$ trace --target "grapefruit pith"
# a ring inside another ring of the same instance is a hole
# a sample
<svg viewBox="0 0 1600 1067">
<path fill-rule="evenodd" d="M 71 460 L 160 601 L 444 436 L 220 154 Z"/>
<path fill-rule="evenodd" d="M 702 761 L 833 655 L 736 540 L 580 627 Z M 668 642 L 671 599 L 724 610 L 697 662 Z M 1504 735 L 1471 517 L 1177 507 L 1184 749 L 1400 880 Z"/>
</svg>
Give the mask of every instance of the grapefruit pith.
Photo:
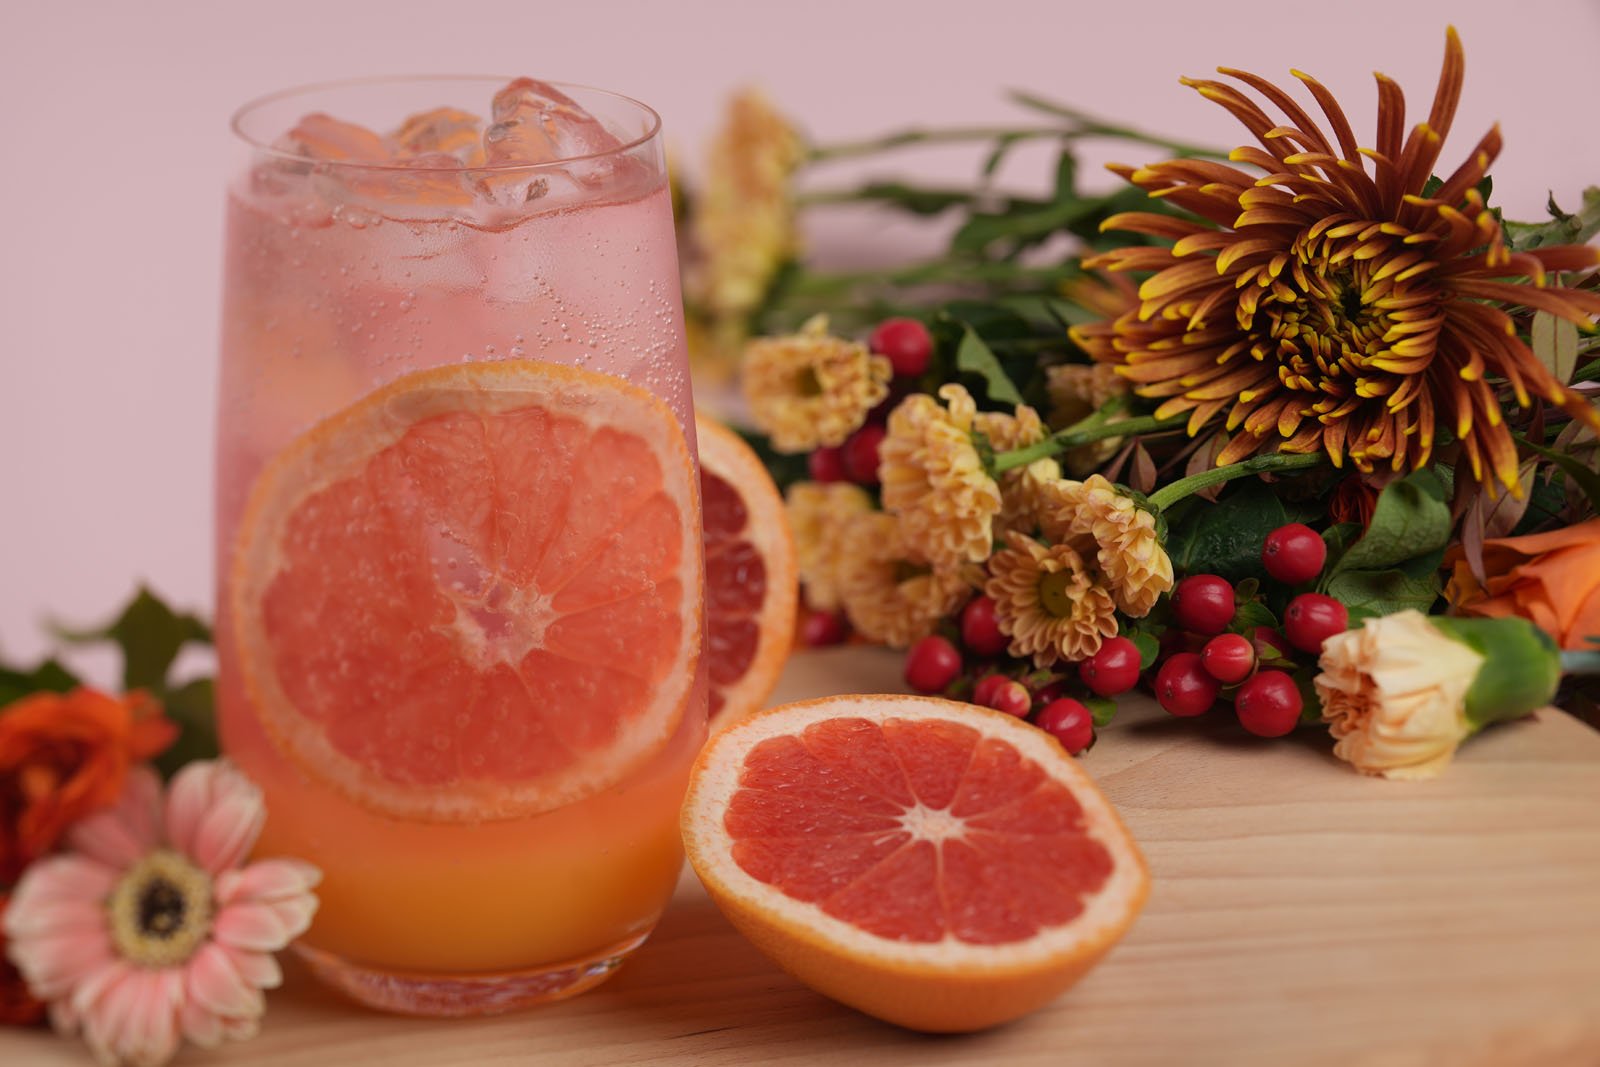
<svg viewBox="0 0 1600 1067">
<path fill-rule="evenodd" d="M 1130 927 L 1148 892 L 1145 862 L 1111 807 L 1075 761 L 1047 734 L 1004 714 L 930 697 L 846 696 L 790 704 L 754 714 L 711 738 L 693 770 L 682 819 L 687 855 L 710 895 L 740 932 L 802 982 L 868 1014 L 920 1031 L 970 1031 L 1009 1021 L 1050 1001 L 1095 964 Z"/>
<path fill-rule="evenodd" d="M 252 490 L 235 544 L 231 605 L 243 682 L 264 728 L 294 764 L 373 811 L 413 820 L 458 821 L 514 817 L 559 807 L 617 783 L 664 745 L 685 713 L 700 651 L 700 522 L 688 444 L 671 410 L 648 392 L 608 375 L 529 360 L 443 366 L 406 375 L 330 417 L 291 443 L 265 468 Z"/>
<path fill-rule="evenodd" d="M 760 458 L 738 435 L 712 419 L 702 416 L 696 418 L 704 511 L 704 548 L 706 559 L 706 648 L 711 729 L 737 720 L 761 706 L 774 688 L 793 644 L 798 578 L 795 551 L 782 498 Z"/>
</svg>

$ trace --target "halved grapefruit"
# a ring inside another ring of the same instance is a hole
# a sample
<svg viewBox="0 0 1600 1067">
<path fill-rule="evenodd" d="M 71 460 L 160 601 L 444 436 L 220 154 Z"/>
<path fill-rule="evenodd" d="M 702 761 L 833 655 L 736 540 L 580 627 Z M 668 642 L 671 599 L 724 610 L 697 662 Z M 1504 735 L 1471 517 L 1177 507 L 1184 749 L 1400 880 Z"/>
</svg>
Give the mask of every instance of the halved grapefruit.
<svg viewBox="0 0 1600 1067">
<path fill-rule="evenodd" d="M 712 737 L 694 767 L 682 819 L 687 856 L 706 889 L 736 928 L 785 969 L 812 988 L 878 1018 L 921 1031 L 970 1031 L 1009 1021 L 1048 1002 L 1090 969 L 1130 927 L 1148 892 L 1145 862 L 1111 806 L 1078 765 L 1048 734 L 1005 714 L 939 699 L 907 696 L 842 696 L 791 704 L 757 713 Z"/>
<path fill-rule="evenodd" d="M 711 730 L 739 719 L 762 705 L 776 684 L 793 644 L 798 588 L 796 557 L 782 498 L 760 458 L 739 436 L 710 417 L 698 416 L 696 423 L 701 467 L 706 575 L 706 644 Z"/>
<path fill-rule="evenodd" d="M 293 442 L 261 473 L 244 512 L 233 561 L 231 605 L 243 681 L 266 731 L 299 768 L 374 811 L 408 819 L 460 821 L 515 817 L 561 806 L 619 782 L 666 743 L 685 713 L 700 651 L 700 520 L 687 441 L 670 409 L 646 391 L 608 375 L 527 360 L 445 366 L 409 374 L 332 416 Z"/>
</svg>

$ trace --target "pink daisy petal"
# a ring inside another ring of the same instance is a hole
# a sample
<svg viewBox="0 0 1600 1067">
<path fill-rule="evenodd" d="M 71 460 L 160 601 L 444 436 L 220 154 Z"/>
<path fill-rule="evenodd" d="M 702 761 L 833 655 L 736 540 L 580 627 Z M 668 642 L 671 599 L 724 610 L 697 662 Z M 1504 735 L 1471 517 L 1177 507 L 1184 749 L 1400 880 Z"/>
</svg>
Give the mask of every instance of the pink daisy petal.
<svg viewBox="0 0 1600 1067">
<path fill-rule="evenodd" d="M 129 969 L 107 987 L 93 1005 L 83 1012 L 85 1038 L 98 1060 L 118 1064 L 124 1057 L 125 1032 L 145 994 L 146 986 L 155 980 L 157 972 L 140 969 Z"/>
<path fill-rule="evenodd" d="M 23 923 L 30 913 L 43 909 L 50 909 L 62 902 L 85 902 L 99 905 L 109 896 L 121 873 L 95 860 L 75 855 L 57 855 L 38 860 L 28 866 L 13 892 L 5 911 L 5 927 L 8 937 L 18 936 L 13 932 L 14 925 Z"/>
<path fill-rule="evenodd" d="M 282 983 L 282 972 L 273 955 L 267 953 L 244 950 L 225 946 L 231 961 L 245 982 L 259 989 L 268 989 L 277 988 Z"/>
<path fill-rule="evenodd" d="M 225 871 L 216 877 L 214 892 L 216 900 L 224 906 L 242 901 L 270 901 L 298 895 L 307 892 L 319 883 L 322 876 L 319 869 L 304 861 L 289 859 L 269 859 L 256 862 L 240 870 Z"/>
<path fill-rule="evenodd" d="M 215 943 L 206 943 L 186 964 L 186 991 L 189 997 L 225 1019 L 260 1015 L 264 1010 L 264 999 L 260 991 L 246 984 L 224 949 Z"/>
<path fill-rule="evenodd" d="M 224 1018 L 222 1022 L 223 1030 L 227 1037 L 233 1040 L 248 1040 L 255 1037 L 259 1032 L 259 1016 L 254 1016 L 233 1018 Z"/>
<path fill-rule="evenodd" d="M 130 770 L 122 793 L 112 807 L 82 819 L 69 830 L 66 839 L 72 849 L 119 869 L 128 868 L 161 843 L 160 801 L 161 797 L 160 779 L 149 767 L 141 765 Z"/>
<path fill-rule="evenodd" d="M 224 760 L 196 761 L 185 766 L 172 780 L 166 807 L 168 836 L 174 846 L 191 857 L 213 875 L 238 864 L 253 845 L 264 818 L 264 804 L 259 789 L 229 762 Z"/>
<path fill-rule="evenodd" d="M 179 1013 L 179 1024 L 184 1036 L 197 1046 L 208 1049 L 216 1047 L 222 1040 L 223 1030 L 220 1018 L 194 1000 L 183 1000 Z"/>
<path fill-rule="evenodd" d="M 285 947 L 293 935 L 289 924 L 268 904 L 239 904 L 225 908 L 215 919 L 213 935 L 218 943 L 234 948 L 264 952 L 273 952 Z"/>
<path fill-rule="evenodd" d="M 178 1035 L 176 1027 L 176 1008 L 182 989 L 181 974 L 175 969 L 170 968 L 148 973 L 155 979 L 142 987 L 134 1011 L 125 1024 L 117 1052 L 129 1063 L 141 1067 L 156 1067 L 170 1059 L 176 1050 Z"/>
<path fill-rule="evenodd" d="M 259 836 L 265 821 L 265 807 L 259 791 L 222 796 L 213 808 L 203 816 L 194 839 L 190 854 L 198 865 L 212 875 L 241 865 Z"/>
<path fill-rule="evenodd" d="M 58 937 L 23 939 L 9 943 L 8 954 L 25 978 L 33 994 L 43 1000 L 51 1000 L 65 995 L 81 983 L 109 967 L 122 965 L 114 955 L 105 936 L 85 936 L 70 934 Z"/>
<path fill-rule="evenodd" d="M 125 980 L 134 970 L 133 966 L 119 959 L 80 980 L 65 999 L 75 1017 L 84 1022 L 94 1012 L 100 999 L 109 989 Z"/>
<path fill-rule="evenodd" d="M 81 931 L 104 931 L 106 927 L 106 913 L 103 904 L 69 899 L 58 899 L 33 908 L 25 909 L 14 917 L 7 908 L 6 934 L 9 939 L 27 938 Z"/>
</svg>

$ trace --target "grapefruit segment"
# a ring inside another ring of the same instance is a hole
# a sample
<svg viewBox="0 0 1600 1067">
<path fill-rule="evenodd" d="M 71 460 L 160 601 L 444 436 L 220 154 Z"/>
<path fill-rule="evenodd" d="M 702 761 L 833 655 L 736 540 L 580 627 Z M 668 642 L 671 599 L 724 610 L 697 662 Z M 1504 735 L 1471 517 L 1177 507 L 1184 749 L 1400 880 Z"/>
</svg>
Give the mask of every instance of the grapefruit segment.
<svg viewBox="0 0 1600 1067">
<path fill-rule="evenodd" d="M 561 806 L 618 783 L 667 742 L 686 711 L 700 651 L 698 509 L 689 447 L 671 410 L 644 390 L 606 375 L 527 360 L 433 368 L 407 375 L 331 417 L 289 445 L 259 476 L 242 519 L 233 562 L 232 611 L 245 686 L 267 732 L 296 766 L 374 811 L 411 820 L 466 821 L 521 816 Z"/>
<path fill-rule="evenodd" d="M 1094 965 L 1130 927 L 1149 891 L 1145 862 L 1105 798 L 1052 737 L 1005 714 L 939 699 L 901 696 L 850 696 L 803 702 L 759 712 L 713 736 L 697 760 L 683 814 L 686 853 L 708 892 L 734 925 L 784 968 L 819 991 L 885 1020 L 923 1031 L 966 1031 L 1004 1023 L 1048 1002 Z"/>
<path fill-rule="evenodd" d="M 703 415 L 696 420 L 701 468 L 706 570 L 707 663 L 712 730 L 739 719 L 760 706 L 773 690 L 793 644 L 798 578 L 794 548 L 781 496 L 759 457 L 738 435 Z"/>
</svg>

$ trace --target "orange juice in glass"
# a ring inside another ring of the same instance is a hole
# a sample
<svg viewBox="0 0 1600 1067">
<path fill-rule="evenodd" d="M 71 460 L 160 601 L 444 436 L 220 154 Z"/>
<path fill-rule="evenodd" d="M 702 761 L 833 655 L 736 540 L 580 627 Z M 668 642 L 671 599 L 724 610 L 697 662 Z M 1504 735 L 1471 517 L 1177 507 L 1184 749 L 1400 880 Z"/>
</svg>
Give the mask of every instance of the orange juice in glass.
<svg viewBox="0 0 1600 1067">
<path fill-rule="evenodd" d="M 300 856 L 322 868 L 321 910 L 299 949 L 323 979 L 376 1008 L 439 1015 L 491 1012 L 572 994 L 599 982 L 648 935 L 672 892 L 681 863 L 676 817 L 690 763 L 705 735 L 700 518 L 692 413 L 669 194 L 655 113 L 614 93 L 528 80 L 428 78 L 344 83 L 281 93 L 243 108 L 233 122 L 249 158 L 229 190 L 217 449 L 219 715 L 225 752 L 264 788 L 269 814 L 260 853 Z"/>
</svg>

